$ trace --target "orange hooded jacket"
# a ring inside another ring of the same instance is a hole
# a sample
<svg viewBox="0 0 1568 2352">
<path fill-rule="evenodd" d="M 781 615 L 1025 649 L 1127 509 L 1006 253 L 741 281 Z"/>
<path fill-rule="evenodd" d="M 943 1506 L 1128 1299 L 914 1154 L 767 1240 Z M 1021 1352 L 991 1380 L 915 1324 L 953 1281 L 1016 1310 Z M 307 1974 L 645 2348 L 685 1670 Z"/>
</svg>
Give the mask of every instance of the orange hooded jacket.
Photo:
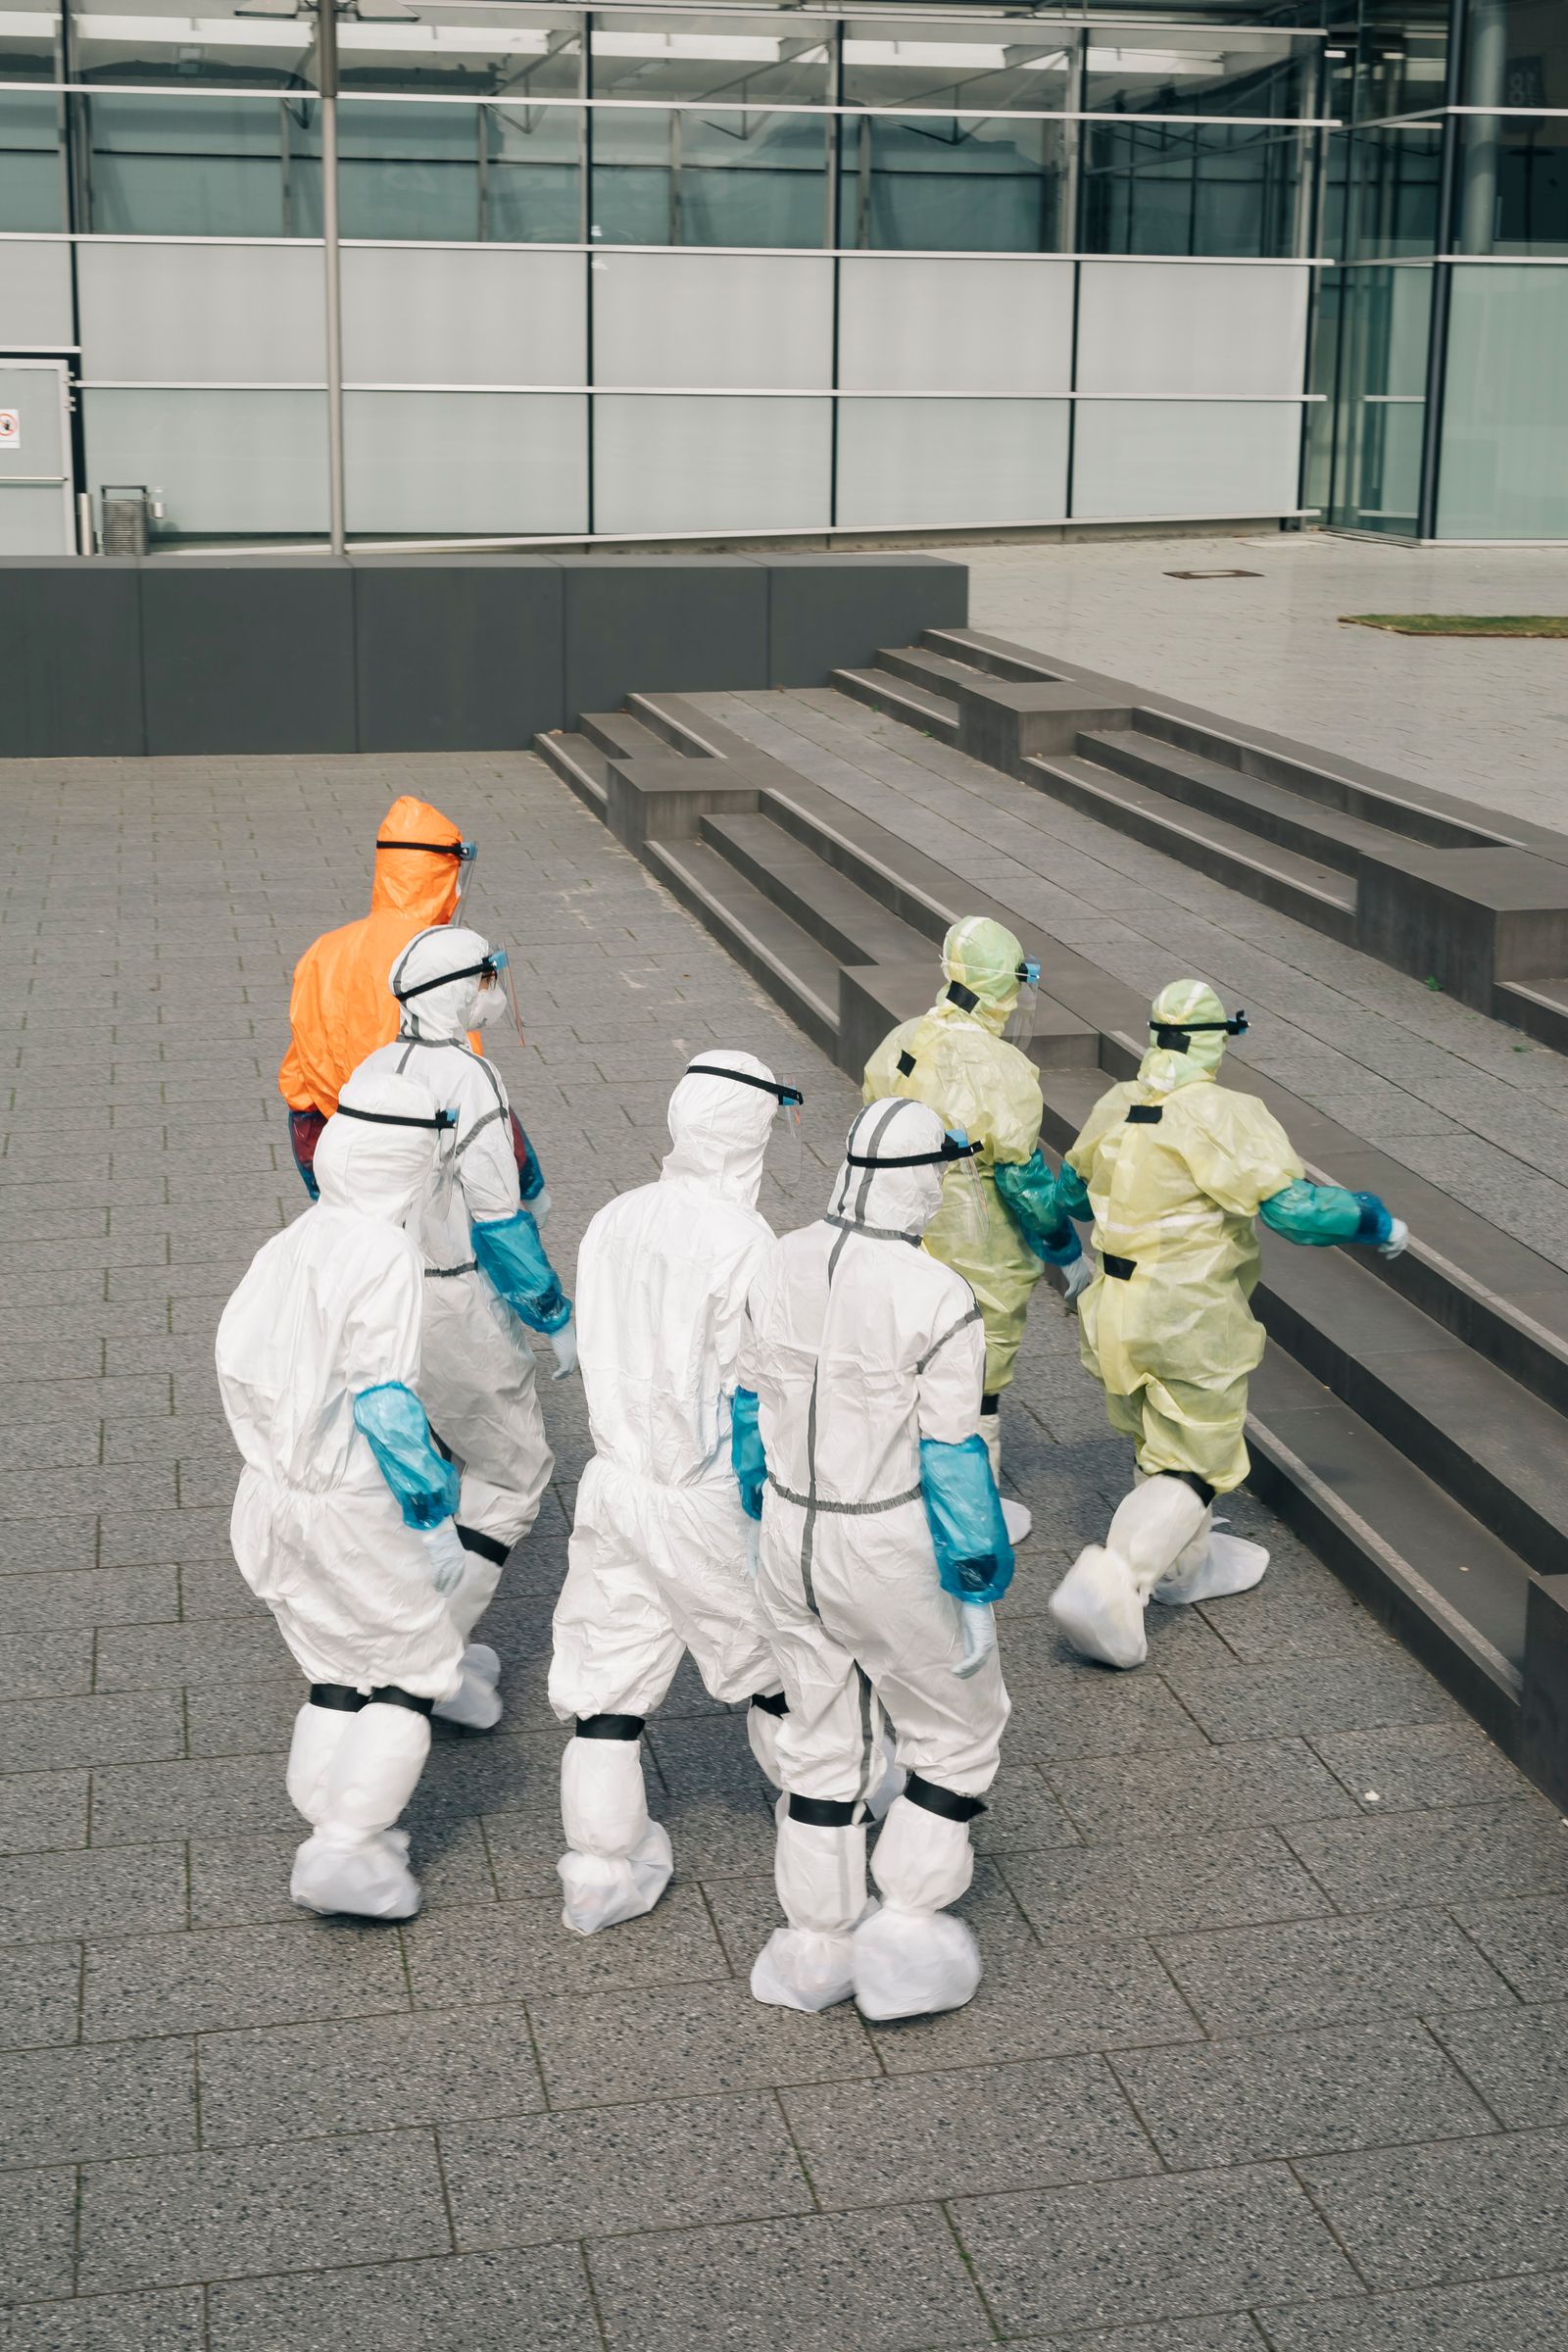
<svg viewBox="0 0 1568 2352">
<path fill-rule="evenodd" d="M 461 868 L 457 859 L 423 850 L 376 849 L 370 914 L 318 937 L 295 967 L 290 1004 L 291 1044 L 279 1070 L 279 1089 L 291 1111 L 316 1110 L 328 1117 L 336 1110 L 339 1088 L 363 1059 L 398 1034 L 400 1007 L 390 992 L 389 976 L 396 958 L 418 932 L 450 921 L 457 907 Z M 406 795 L 393 803 L 379 828 L 379 840 L 458 845 L 463 836 L 436 808 Z"/>
</svg>

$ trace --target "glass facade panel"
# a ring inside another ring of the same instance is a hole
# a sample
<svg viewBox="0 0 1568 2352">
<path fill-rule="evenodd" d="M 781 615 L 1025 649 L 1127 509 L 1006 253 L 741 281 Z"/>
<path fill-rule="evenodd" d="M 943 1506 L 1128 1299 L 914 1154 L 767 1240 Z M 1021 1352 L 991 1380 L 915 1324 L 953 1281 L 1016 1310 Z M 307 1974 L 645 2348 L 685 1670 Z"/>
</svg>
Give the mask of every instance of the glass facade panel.
<svg viewBox="0 0 1568 2352">
<path fill-rule="evenodd" d="M 407 102 L 344 97 L 339 118 L 341 231 L 345 237 L 469 242 L 575 242 L 580 236 L 580 114 L 574 107 Z"/>
<path fill-rule="evenodd" d="M 1175 516 L 1262 516 L 1285 514 L 1297 508 L 1300 426 L 1300 407 L 1287 403 L 1078 401 L 1072 482 L 1073 514 L 1107 517 Z"/>
<path fill-rule="evenodd" d="M 822 114 L 720 113 L 612 107 L 594 110 L 592 236 L 612 243 L 821 248 L 827 239 L 829 145 L 833 117 Z"/>
<path fill-rule="evenodd" d="M 752 389 L 770 391 L 829 389 L 832 382 L 833 323 L 833 268 L 827 257 L 685 253 L 613 253 L 600 257 L 592 273 L 595 381 L 605 387 Z"/>
<path fill-rule="evenodd" d="M 0 88 L 0 231 L 46 231 L 66 228 L 66 185 L 60 150 L 59 121 L 62 101 L 55 91 Z"/>
<path fill-rule="evenodd" d="M 349 246 L 342 255 L 343 352 L 345 375 L 351 383 L 465 386 L 583 385 L 587 377 L 586 293 L 583 262 L 577 253 L 433 250 L 381 245 Z"/>
<path fill-rule="evenodd" d="M 124 248 L 88 243 L 78 251 L 84 376 L 132 382 L 252 384 L 323 382 L 325 373 L 323 261 L 318 247 L 151 242 Z"/>
<path fill-rule="evenodd" d="M 842 118 L 839 242 L 846 247 L 930 251 L 1031 252 L 1059 250 L 1070 245 L 1064 203 L 1068 151 L 1062 123 L 1049 120 L 930 116 Z"/>
<path fill-rule="evenodd" d="M 231 0 L 203 0 L 202 16 L 146 5 L 146 0 L 95 0 L 91 9 L 70 11 L 72 79 L 112 84 L 153 85 L 172 83 L 180 87 L 299 88 L 308 83 L 315 29 L 310 14 L 242 16 Z"/>
<path fill-rule="evenodd" d="M 327 524 L 327 417 L 324 394 L 304 391 L 122 389 L 87 389 L 83 395 L 88 485 L 96 499 L 104 484 L 142 484 L 162 499 L 166 514 L 160 530 L 166 537 L 271 537 L 324 534 Z"/>
<path fill-rule="evenodd" d="M 1073 326 L 1073 268 L 1067 261 L 870 255 L 844 257 L 839 269 L 839 382 L 851 390 L 1038 395 L 1071 390 Z"/>
<path fill-rule="evenodd" d="M 1468 255 L 1568 255 L 1568 120 L 1561 117 L 1475 115 L 1460 118 L 1454 249 Z"/>
<path fill-rule="evenodd" d="M 0 81 L 33 80 L 58 81 L 64 78 L 62 49 L 63 22 L 57 8 L 42 6 L 18 7 L 17 0 L 0 0 Z"/>
<path fill-rule="evenodd" d="M 821 104 L 833 98 L 833 44 L 825 29 L 795 15 L 662 16 L 619 11 L 596 16 L 591 40 L 591 87 L 595 97 L 662 101 L 702 101 L 756 107 Z"/>
<path fill-rule="evenodd" d="M 1083 264 L 1078 323 L 1078 390 L 1086 393 L 1294 396 L 1302 390 L 1310 270 L 1299 266 L 1250 267 L 1155 262 Z"/>
<path fill-rule="evenodd" d="M 1417 530 L 1433 278 L 1431 269 L 1404 265 L 1396 268 L 1356 268 L 1344 272 L 1339 328 L 1338 469 L 1331 517 L 1345 528 L 1408 537 Z"/>
<path fill-rule="evenodd" d="M 595 523 L 600 532 L 648 534 L 819 529 L 831 514 L 832 403 L 825 399 L 679 398 L 598 395 L 594 402 Z"/>
<path fill-rule="evenodd" d="M 410 391 L 350 393 L 345 400 L 345 473 L 348 527 L 355 532 L 420 535 L 570 534 L 587 529 L 587 399 L 581 395 Z"/>
<path fill-rule="evenodd" d="M 973 110 L 984 113 L 1013 109 L 1035 112 L 1068 107 L 1077 38 L 1073 30 L 1019 22 L 966 26 L 950 19 L 932 24 L 851 22 L 845 26 L 842 94 L 846 104 L 891 109 Z"/>
<path fill-rule="evenodd" d="M 1443 537 L 1500 539 L 1568 539 L 1568 268 L 1460 265 L 1453 269 L 1441 456 L 1439 529 Z"/>
<path fill-rule="evenodd" d="M 865 529 L 895 528 L 895 516 L 915 524 L 963 526 L 1056 520 L 1066 515 L 1069 403 L 1062 401 L 866 400 L 841 403 L 838 449 L 838 511 L 841 523 Z"/>
<path fill-rule="evenodd" d="M 18 238 L 0 240 L 0 311 L 8 350 L 63 351 L 75 341 L 72 294 L 71 247 L 61 239 L 32 243 Z"/>
<path fill-rule="evenodd" d="M 1199 123 L 1129 117 L 1125 121 L 1083 124 L 1084 251 L 1102 253 L 1285 258 L 1298 250 L 1298 186 L 1310 159 L 1306 134 L 1291 126 Z"/>
<path fill-rule="evenodd" d="M 573 11 L 538 11 L 507 6 L 442 5 L 440 0 L 422 0 L 417 12 L 368 19 L 343 18 L 338 26 L 339 81 L 344 91 L 464 96 L 511 96 L 521 100 L 579 97 L 582 79 L 582 18 Z"/>
<path fill-rule="evenodd" d="M 1353 139 L 1348 223 L 1347 258 L 1367 260 L 1429 256 L 1437 249 L 1444 131 L 1443 122 L 1432 120 L 1358 131 Z"/>
<path fill-rule="evenodd" d="M 1355 91 L 1353 105 L 1339 104 L 1333 111 L 1363 122 L 1434 109 L 1445 102 L 1451 0 L 1361 0 L 1361 20 L 1354 60 Z"/>
<path fill-rule="evenodd" d="M 1089 29 L 1085 61 L 1084 105 L 1092 111 L 1109 110 L 1148 116 L 1227 115 L 1288 119 L 1314 112 L 1311 85 L 1318 44 L 1294 40 L 1289 32 L 1217 25 L 1139 30 L 1124 38 L 1116 29 Z"/>
<path fill-rule="evenodd" d="M 319 101 L 312 97 L 177 97 L 153 91 L 142 94 L 94 93 L 78 102 L 85 137 L 85 215 L 92 231 L 102 234 L 246 237 L 320 235 Z"/>
</svg>

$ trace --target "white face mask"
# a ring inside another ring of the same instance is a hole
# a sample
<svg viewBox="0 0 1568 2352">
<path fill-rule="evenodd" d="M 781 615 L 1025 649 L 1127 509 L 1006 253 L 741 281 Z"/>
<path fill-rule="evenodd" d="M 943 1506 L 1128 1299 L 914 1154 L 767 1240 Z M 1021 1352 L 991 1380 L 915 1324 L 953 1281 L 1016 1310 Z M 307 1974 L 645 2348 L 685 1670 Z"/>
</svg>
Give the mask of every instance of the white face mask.
<svg viewBox="0 0 1568 2352">
<path fill-rule="evenodd" d="M 508 1008 L 505 988 L 498 982 L 478 991 L 472 1025 L 482 1030 L 493 1025 L 502 1018 Z"/>
</svg>

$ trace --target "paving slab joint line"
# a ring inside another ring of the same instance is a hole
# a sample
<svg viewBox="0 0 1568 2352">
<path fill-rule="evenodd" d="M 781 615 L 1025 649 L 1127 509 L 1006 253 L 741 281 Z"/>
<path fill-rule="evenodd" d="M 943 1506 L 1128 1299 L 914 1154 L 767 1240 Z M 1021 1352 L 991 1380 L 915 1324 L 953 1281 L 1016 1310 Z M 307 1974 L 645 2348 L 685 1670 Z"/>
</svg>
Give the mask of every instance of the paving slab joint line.
<svg viewBox="0 0 1568 2352">
<path fill-rule="evenodd" d="M 1004 2341 L 1004 2331 L 981 2283 L 977 2267 L 965 2245 L 950 2200 L 942 2199 L 937 2201 L 951 2233 L 956 2249 L 967 2275 L 968 2280 L 992 2332 L 994 2340 Z"/>
</svg>

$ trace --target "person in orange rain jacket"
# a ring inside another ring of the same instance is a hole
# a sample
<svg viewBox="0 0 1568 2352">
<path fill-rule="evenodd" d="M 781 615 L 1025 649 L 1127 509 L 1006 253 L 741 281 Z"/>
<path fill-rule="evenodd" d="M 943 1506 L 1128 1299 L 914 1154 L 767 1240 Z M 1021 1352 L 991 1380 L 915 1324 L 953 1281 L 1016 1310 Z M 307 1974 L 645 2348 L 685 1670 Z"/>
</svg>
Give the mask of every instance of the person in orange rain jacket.
<svg viewBox="0 0 1568 2352">
<path fill-rule="evenodd" d="M 313 1167 L 316 1146 L 348 1075 L 373 1052 L 397 1037 L 401 1010 L 388 985 L 392 966 L 416 934 L 453 920 L 471 875 L 477 849 L 441 810 L 407 794 L 393 802 L 377 833 L 370 913 L 322 935 L 308 948 L 295 967 L 290 1002 L 291 1041 L 277 1078 L 289 1114 L 290 1143 L 296 1165 L 313 1200 L 318 1193 Z M 510 1120 L 523 1201 L 541 1223 L 550 1203 L 537 1156 L 514 1111 Z"/>
</svg>

